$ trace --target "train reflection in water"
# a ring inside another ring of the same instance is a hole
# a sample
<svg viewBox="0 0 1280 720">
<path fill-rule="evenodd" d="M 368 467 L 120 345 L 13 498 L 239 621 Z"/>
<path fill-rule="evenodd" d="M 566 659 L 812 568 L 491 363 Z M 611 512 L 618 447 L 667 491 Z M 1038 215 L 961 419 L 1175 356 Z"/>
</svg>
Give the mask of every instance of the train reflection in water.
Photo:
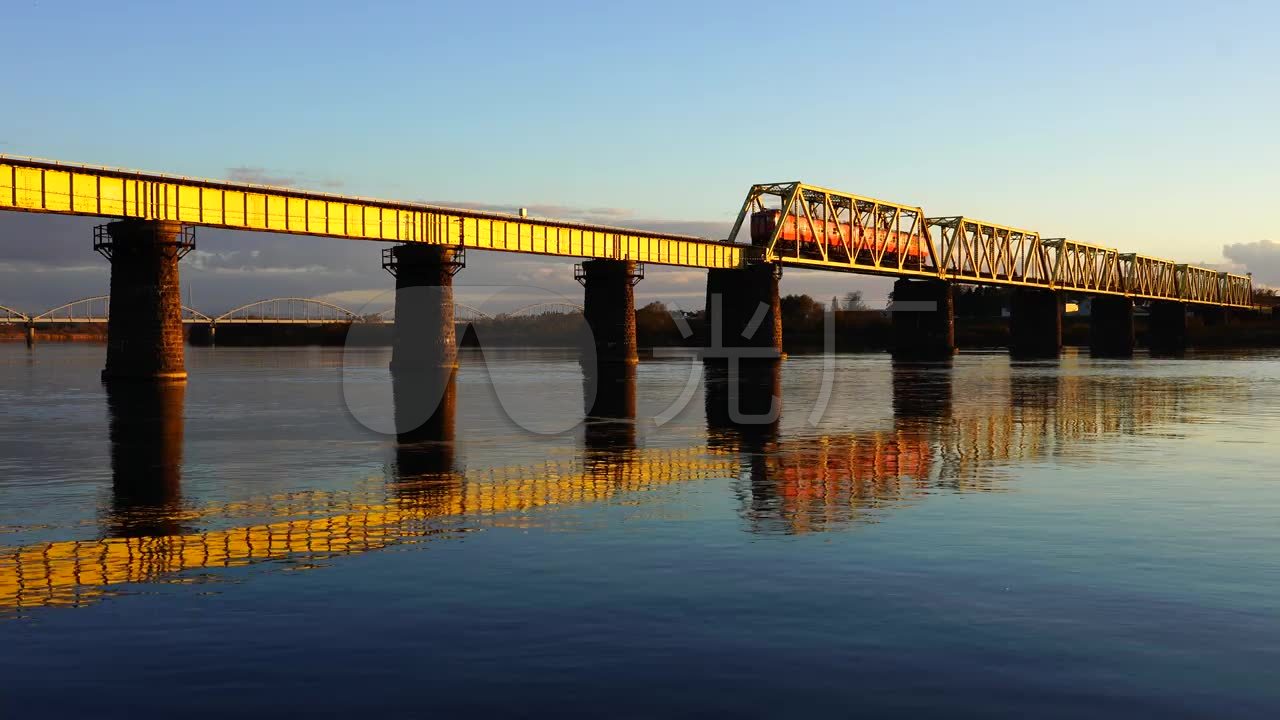
<svg viewBox="0 0 1280 720">
<path fill-rule="evenodd" d="M 1195 420 L 1197 389 L 1173 378 L 1033 370 L 1002 362 L 977 373 L 955 373 L 945 365 L 895 365 L 891 368 L 893 420 L 887 427 L 842 434 L 782 434 L 780 376 L 774 369 L 731 376 L 710 369 L 705 384 L 707 445 L 677 449 L 636 447 L 634 369 L 597 379 L 598 397 L 588 403 L 582 453 L 524 467 L 466 467 L 454 449 L 456 383 L 451 373 L 442 385 L 396 384 L 397 412 L 407 397 L 439 392 L 439 409 L 413 428 L 403 428 L 387 478 L 370 480 L 347 492 L 301 492 L 244 503 L 184 505 L 181 493 L 183 386 L 110 390 L 113 495 L 98 540 L 56 542 L 0 549 L 0 609 L 83 605 L 126 583 L 179 580 L 181 571 L 246 565 L 266 560 L 308 561 L 441 537 L 477 523 L 534 524 L 538 507 L 607 502 L 691 481 L 732 477 L 750 531 L 795 533 L 838 528 L 882 517 L 887 510 L 943 488 L 961 492 L 1000 489 L 1001 466 L 1012 461 L 1087 452 L 1089 439 Z M 1205 395 L 1221 397 L 1222 387 L 1214 387 Z"/>
</svg>

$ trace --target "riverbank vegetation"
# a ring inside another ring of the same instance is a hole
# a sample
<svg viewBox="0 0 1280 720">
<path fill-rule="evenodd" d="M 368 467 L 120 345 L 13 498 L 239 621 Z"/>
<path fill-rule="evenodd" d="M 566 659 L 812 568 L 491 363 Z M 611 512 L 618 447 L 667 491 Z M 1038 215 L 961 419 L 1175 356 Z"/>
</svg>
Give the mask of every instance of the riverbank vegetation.
<svg viewBox="0 0 1280 720">
<path fill-rule="evenodd" d="M 868 309 L 858 292 L 824 303 L 804 294 L 788 294 L 780 300 L 785 347 L 792 351 L 821 350 L 824 346 L 828 307 L 838 307 L 832 315 L 834 348 L 842 352 L 886 350 L 892 342 L 892 316 L 885 310 Z M 459 343 L 464 346 L 577 347 L 588 330 L 581 313 L 549 312 L 541 314 L 487 318 L 458 325 Z M 349 341 L 372 346 L 391 344 L 393 338 L 392 325 L 382 324 L 361 325 L 358 334 L 349 334 L 350 323 L 333 323 L 325 325 L 219 325 L 215 341 L 221 346 L 343 345 Z M 961 287 L 955 293 L 956 343 L 961 349 L 1005 348 L 1009 342 L 1009 291 L 999 288 Z M 1188 345 L 1209 348 L 1248 347 L 1280 347 L 1280 318 L 1274 313 L 1232 311 L 1224 322 L 1192 312 L 1187 321 Z M 636 309 L 637 343 L 643 348 L 701 345 L 705 336 L 705 317 L 702 311 L 684 313 L 656 301 Z M 42 325 L 37 330 L 37 342 L 106 342 L 106 324 Z M 1089 345 L 1089 318 L 1080 312 L 1064 315 L 1063 338 L 1066 345 Z M 22 324 L 0 325 L 0 341 L 22 342 L 25 337 Z M 201 325 L 188 326 L 189 342 L 199 345 L 210 344 L 209 329 Z M 1146 312 L 1140 308 L 1134 319 L 1139 345 L 1146 344 Z M 1259 303 L 1275 304 L 1278 299 L 1273 290 L 1261 289 Z"/>
</svg>

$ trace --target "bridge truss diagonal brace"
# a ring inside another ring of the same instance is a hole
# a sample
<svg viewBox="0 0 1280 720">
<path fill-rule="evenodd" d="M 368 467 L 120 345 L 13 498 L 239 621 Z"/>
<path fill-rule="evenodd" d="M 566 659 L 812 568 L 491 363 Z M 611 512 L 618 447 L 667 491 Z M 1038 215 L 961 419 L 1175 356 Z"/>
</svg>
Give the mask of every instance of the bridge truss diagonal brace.
<svg viewBox="0 0 1280 720">
<path fill-rule="evenodd" d="M 747 257 L 748 264 L 760 262 L 901 277 L 906 276 L 939 278 L 941 270 L 940 257 L 926 227 L 923 211 L 919 208 L 841 192 L 798 182 L 753 185 L 747 194 L 729 236 L 730 242 L 737 242 L 744 231 L 749 231 L 750 251 Z"/>
</svg>

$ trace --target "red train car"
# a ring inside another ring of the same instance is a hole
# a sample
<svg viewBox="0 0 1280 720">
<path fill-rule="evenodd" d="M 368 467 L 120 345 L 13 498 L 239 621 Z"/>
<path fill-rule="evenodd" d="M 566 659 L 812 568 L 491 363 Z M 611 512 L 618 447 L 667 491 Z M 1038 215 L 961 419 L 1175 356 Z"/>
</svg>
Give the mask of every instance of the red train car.
<svg viewBox="0 0 1280 720">
<path fill-rule="evenodd" d="M 782 228 L 779 238 L 780 250 L 792 249 L 799 245 L 802 255 L 807 251 L 817 253 L 825 235 L 828 246 L 840 247 L 842 235 L 850 240 L 852 246 L 858 246 L 858 232 L 862 232 L 862 247 L 882 248 L 885 255 L 895 256 L 901 253 L 910 259 L 921 255 L 920 240 L 900 231 L 866 228 L 852 228 L 848 223 L 838 223 L 815 219 L 812 223 L 812 229 L 807 218 L 800 218 L 788 213 L 782 221 Z M 765 245 L 772 236 L 782 214 L 780 210 L 763 210 L 751 214 L 751 236 L 754 245 Z"/>
</svg>

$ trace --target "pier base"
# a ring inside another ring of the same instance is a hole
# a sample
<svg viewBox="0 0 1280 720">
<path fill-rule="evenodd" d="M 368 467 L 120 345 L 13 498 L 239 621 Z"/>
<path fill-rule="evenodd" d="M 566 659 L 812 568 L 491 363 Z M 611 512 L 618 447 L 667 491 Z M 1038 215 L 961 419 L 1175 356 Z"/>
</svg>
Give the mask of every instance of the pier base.
<svg viewBox="0 0 1280 720">
<path fill-rule="evenodd" d="M 28 323 L 25 327 L 25 341 L 28 348 L 34 347 L 36 340 L 36 326 L 32 323 Z"/>
<path fill-rule="evenodd" d="M 1151 354 L 1172 355 L 1180 355 L 1185 352 L 1187 341 L 1187 303 L 1171 301 L 1153 301 L 1149 308 L 1147 344 Z"/>
<path fill-rule="evenodd" d="M 772 264 L 759 264 L 740 269 L 712 269 L 708 271 L 706 297 L 706 329 L 704 359 L 721 363 L 732 357 L 757 361 L 777 361 L 783 357 L 779 286 L 780 270 Z"/>
<path fill-rule="evenodd" d="M 1097 357 L 1132 357 L 1135 343 L 1133 300 L 1127 297 L 1098 295 L 1094 297 L 1091 307 L 1090 330 L 1090 347 L 1091 355 Z"/>
<path fill-rule="evenodd" d="M 1064 304 L 1060 294 L 1051 290 L 1020 289 L 1014 289 L 1012 294 L 1010 320 L 1010 355 L 1020 358 L 1053 358 L 1060 354 L 1062 347 L 1062 323 Z"/>
<path fill-rule="evenodd" d="M 893 331 L 893 357 L 898 359 L 929 360 L 949 358 L 955 351 L 953 285 L 948 282 L 936 280 L 916 280 L 903 278 L 895 281 L 891 306 Z"/>
<path fill-rule="evenodd" d="M 110 298 L 106 364 L 102 374 L 103 380 L 181 381 L 186 379 L 179 271 L 178 260 L 194 245 L 180 223 L 129 219 L 113 222 L 97 229 L 94 247 L 111 261 Z"/>
<path fill-rule="evenodd" d="M 465 265 L 465 257 L 460 249 L 447 246 L 419 244 L 403 244 L 384 250 L 383 266 L 396 277 L 395 318 L 391 367 L 392 372 L 433 371 L 438 368 L 453 368 L 457 366 L 457 348 L 452 285 L 453 276 Z"/>
<path fill-rule="evenodd" d="M 600 259 L 586 261 L 576 268 L 575 276 L 584 287 L 584 315 L 592 335 L 594 347 L 594 360 L 596 364 L 636 364 L 638 361 L 634 296 L 634 286 L 643 276 L 643 267 L 632 261 Z"/>
</svg>

